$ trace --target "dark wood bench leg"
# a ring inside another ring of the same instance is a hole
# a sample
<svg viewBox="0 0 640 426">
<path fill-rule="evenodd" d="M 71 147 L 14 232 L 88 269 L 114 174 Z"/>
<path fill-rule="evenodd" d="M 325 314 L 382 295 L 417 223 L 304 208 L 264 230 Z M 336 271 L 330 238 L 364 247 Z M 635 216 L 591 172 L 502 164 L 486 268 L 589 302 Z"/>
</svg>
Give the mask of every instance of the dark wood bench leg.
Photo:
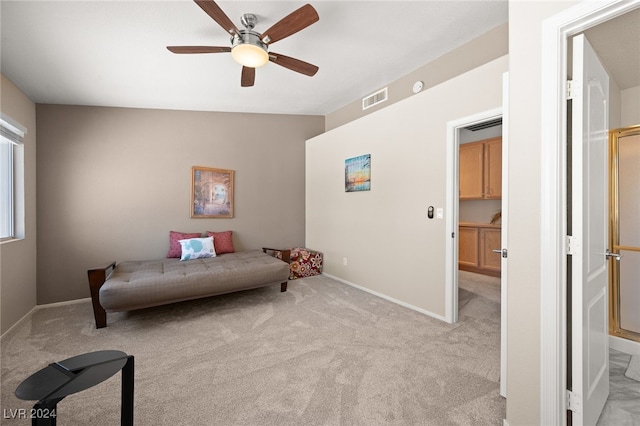
<svg viewBox="0 0 640 426">
<path fill-rule="evenodd" d="M 263 247 L 263 252 L 271 251 L 274 252 L 274 257 L 276 253 L 276 252 L 280 252 L 282 257 L 281 258 L 282 261 L 288 264 L 290 264 L 291 256 L 291 250 L 289 249 L 279 249 L 269 248 Z M 281 283 L 281 292 L 286 292 L 288 284 L 288 281 Z"/>
<path fill-rule="evenodd" d="M 116 262 L 113 262 L 105 268 L 93 269 L 88 271 L 88 277 L 93 308 L 96 328 L 103 328 L 107 326 L 107 319 L 106 312 L 99 302 L 99 290 L 106 280 L 108 270 L 114 268 Z"/>
<path fill-rule="evenodd" d="M 100 305 L 97 309 L 94 305 L 94 315 L 96 326 L 97 329 L 101 328 L 105 328 L 107 325 L 107 319 L 106 312 Z"/>
</svg>

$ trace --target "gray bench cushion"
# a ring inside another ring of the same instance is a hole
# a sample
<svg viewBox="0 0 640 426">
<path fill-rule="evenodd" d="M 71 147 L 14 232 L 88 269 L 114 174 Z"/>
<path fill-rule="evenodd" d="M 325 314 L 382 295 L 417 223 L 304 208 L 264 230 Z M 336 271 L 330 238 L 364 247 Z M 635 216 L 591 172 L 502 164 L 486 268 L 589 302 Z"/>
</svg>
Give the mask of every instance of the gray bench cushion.
<svg viewBox="0 0 640 426">
<path fill-rule="evenodd" d="M 193 299 L 286 282 L 289 275 L 289 265 L 258 250 L 242 252 L 228 253 L 212 258 L 189 260 L 169 259 L 146 261 L 127 261 L 118 264 L 99 292 L 100 304 L 108 311 L 124 311 L 162 305 L 169 303 Z"/>
</svg>

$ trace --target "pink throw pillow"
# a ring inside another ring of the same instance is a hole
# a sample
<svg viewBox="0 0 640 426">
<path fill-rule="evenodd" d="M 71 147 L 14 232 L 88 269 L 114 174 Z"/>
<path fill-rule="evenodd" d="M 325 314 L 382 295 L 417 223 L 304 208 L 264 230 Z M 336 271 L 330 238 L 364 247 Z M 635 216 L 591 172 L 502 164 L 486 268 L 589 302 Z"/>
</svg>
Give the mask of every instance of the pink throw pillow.
<svg viewBox="0 0 640 426">
<path fill-rule="evenodd" d="M 214 247 L 216 254 L 233 253 L 235 252 L 232 239 L 232 231 L 214 232 L 208 231 L 206 236 L 213 237 Z"/>
<path fill-rule="evenodd" d="M 166 258 L 181 258 L 182 253 L 182 249 L 179 240 L 183 239 L 198 238 L 202 237 L 200 233 L 183 233 L 174 231 L 170 231 L 170 244 L 169 251 Z"/>
</svg>

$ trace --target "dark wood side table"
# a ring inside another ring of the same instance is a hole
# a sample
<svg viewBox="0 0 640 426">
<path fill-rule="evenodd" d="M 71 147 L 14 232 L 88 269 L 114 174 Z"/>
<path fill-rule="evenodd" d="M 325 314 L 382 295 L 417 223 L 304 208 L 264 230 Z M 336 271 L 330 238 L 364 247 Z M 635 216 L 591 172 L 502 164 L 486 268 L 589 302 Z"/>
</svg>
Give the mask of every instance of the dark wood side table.
<svg viewBox="0 0 640 426">
<path fill-rule="evenodd" d="M 26 379 L 16 388 L 15 395 L 21 400 L 38 400 L 30 414 L 33 426 L 56 426 L 56 404 L 67 396 L 87 389 L 101 383 L 122 369 L 121 420 L 121 425 L 133 426 L 134 378 L 134 357 L 123 352 L 114 350 L 104 350 L 80 355 L 58 362 L 50 364 Z"/>
</svg>

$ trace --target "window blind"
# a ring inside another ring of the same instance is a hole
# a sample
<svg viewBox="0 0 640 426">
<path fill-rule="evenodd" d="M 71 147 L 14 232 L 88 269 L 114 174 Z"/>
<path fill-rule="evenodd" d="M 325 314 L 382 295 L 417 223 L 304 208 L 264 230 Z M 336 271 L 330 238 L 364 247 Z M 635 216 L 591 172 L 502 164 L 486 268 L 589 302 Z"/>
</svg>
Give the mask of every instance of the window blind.
<svg viewBox="0 0 640 426">
<path fill-rule="evenodd" d="M 4 114 L 0 112 L 0 138 L 6 141 L 15 145 L 22 145 L 24 136 L 26 133 L 26 129 L 22 126 L 11 119 Z"/>
</svg>

